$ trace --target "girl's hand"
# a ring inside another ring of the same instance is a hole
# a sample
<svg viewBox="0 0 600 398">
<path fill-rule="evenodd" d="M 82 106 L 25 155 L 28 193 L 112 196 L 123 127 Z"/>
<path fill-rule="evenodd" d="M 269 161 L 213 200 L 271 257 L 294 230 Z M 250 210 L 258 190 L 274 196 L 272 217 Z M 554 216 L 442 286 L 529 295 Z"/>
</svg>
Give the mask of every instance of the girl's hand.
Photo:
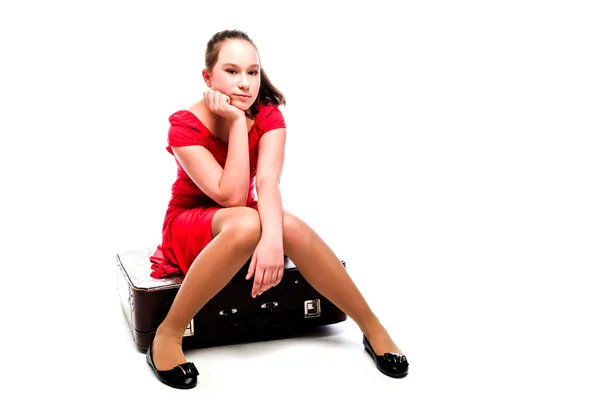
<svg viewBox="0 0 600 398">
<path fill-rule="evenodd" d="M 283 245 L 282 241 L 270 240 L 261 239 L 255 250 L 251 260 L 248 273 L 245 279 L 249 280 L 254 274 L 254 282 L 251 295 L 254 299 L 258 295 L 260 295 L 270 288 L 279 284 L 283 276 L 284 264 L 284 258 Z"/>
<path fill-rule="evenodd" d="M 209 89 L 204 92 L 204 99 L 207 106 L 212 112 L 220 116 L 229 121 L 234 121 L 240 118 L 245 118 L 245 112 L 234 106 L 230 104 L 231 100 L 228 96 L 216 90 Z"/>
</svg>

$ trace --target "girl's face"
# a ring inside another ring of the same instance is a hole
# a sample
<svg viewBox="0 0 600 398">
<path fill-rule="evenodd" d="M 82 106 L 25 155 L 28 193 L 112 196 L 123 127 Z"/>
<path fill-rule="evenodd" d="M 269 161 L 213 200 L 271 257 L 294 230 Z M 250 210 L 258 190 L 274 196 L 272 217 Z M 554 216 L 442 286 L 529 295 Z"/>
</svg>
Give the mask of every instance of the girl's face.
<svg viewBox="0 0 600 398">
<path fill-rule="evenodd" d="M 255 101 L 258 95 L 260 84 L 260 63 L 257 51 L 252 44 L 244 40 L 234 40 L 223 41 L 217 62 L 210 73 L 206 70 L 202 71 L 207 86 L 230 97 L 232 105 L 242 110 L 246 111 Z"/>
</svg>

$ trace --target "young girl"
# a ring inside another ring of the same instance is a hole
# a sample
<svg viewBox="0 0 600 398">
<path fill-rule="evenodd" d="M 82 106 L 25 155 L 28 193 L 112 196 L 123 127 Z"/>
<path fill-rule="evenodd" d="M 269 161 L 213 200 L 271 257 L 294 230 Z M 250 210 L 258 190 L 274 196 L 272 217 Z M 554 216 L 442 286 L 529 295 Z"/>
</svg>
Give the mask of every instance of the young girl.
<svg viewBox="0 0 600 398">
<path fill-rule="evenodd" d="M 246 262 L 251 258 L 247 279 L 253 278 L 252 298 L 282 281 L 284 254 L 290 258 L 309 283 L 357 323 L 363 333 L 363 343 L 381 372 L 392 377 L 404 377 L 408 371 L 408 362 L 370 308 L 337 257 L 316 232 L 298 217 L 283 209 L 278 185 L 282 169 L 286 136 L 286 125 L 278 106 L 285 105 L 284 95 L 273 86 L 261 65 L 257 48 L 245 33 L 235 30 L 217 32 L 207 44 L 205 59 L 206 67 L 201 74 L 208 88 L 202 99 L 187 110 L 181 110 L 171 115 L 167 150 L 175 157 L 178 168 L 163 226 L 163 241 L 153 259 L 153 277 L 159 278 L 182 272 L 184 280 L 165 319 L 158 328 L 154 339 L 147 351 L 146 359 L 161 381 L 175 388 L 190 388 L 196 385 L 198 373 L 193 363 L 186 362 L 182 349 L 183 334 L 194 315 L 227 284 Z M 258 199 L 253 194 L 255 187 Z"/>
</svg>

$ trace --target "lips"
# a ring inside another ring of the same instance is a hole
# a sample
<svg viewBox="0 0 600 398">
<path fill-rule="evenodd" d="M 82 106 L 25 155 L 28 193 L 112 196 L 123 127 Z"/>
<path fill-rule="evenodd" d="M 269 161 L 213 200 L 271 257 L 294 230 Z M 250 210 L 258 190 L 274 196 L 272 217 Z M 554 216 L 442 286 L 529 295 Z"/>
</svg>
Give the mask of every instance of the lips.
<svg viewBox="0 0 600 398">
<path fill-rule="evenodd" d="M 234 95 L 237 97 L 243 99 L 248 99 L 251 97 L 248 95 Z"/>
</svg>

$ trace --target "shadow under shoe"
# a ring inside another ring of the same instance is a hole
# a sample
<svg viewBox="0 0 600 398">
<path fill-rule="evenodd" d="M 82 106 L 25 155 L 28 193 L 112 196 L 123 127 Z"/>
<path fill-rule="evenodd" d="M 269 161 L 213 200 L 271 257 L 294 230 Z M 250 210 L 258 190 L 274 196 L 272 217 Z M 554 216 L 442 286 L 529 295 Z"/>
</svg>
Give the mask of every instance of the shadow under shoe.
<svg viewBox="0 0 600 398">
<path fill-rule="evenodd" d="M 199 373 L 193 363 L 189 362 L 175 366 L 173 369 L 165 371 L 161 371 L 157 369 L 153 361 L 152 352 L 152 343 L 151 341 L 146 353 L 146 358 L 147 362 L 153 370 L 160 381 L 171 387 L 181 389 L 189 389 L 195 387 L 197 383 L 197 377 Z"/>
<path fill-rule="evenodd" d="M 363 344 L 365 349 L 372 357 L 375 362 L 378 369 L 384 374 L 390 377 L 397 378 L 401 378 L 407 375 L 409 365 L 406 356 L 395 353 L 385 353 L 382 356 L 376 355 L 368 339 L 363 334 Z"/>
</svg>

